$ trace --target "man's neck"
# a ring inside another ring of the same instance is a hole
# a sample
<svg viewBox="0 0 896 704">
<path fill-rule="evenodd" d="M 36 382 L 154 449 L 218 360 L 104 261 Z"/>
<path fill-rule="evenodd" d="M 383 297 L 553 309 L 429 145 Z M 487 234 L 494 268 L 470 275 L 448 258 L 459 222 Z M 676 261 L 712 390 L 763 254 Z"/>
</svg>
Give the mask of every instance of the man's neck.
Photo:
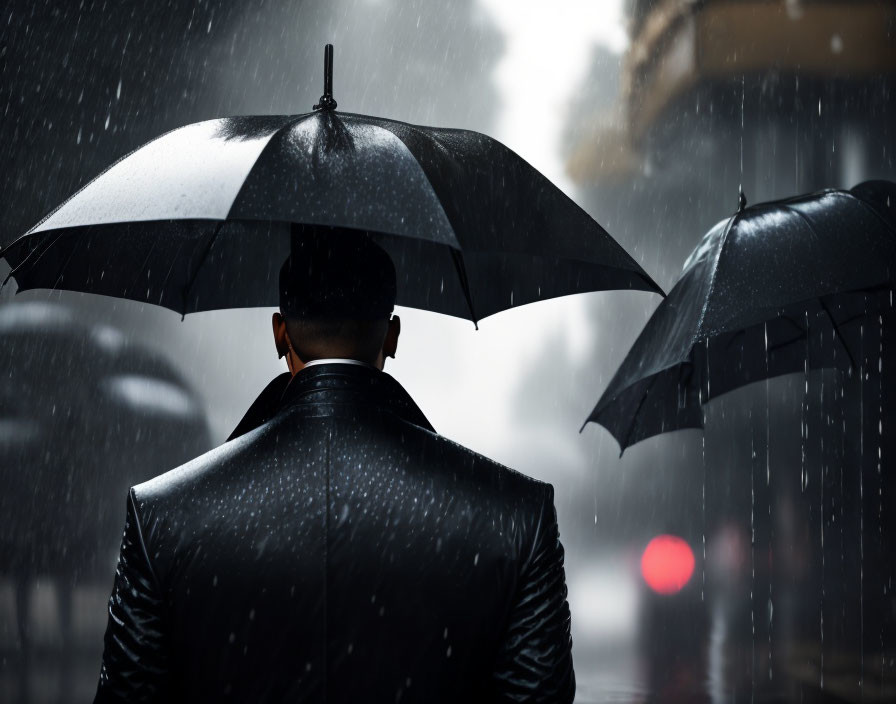
<svg viewBox="0 0 896 704">
<path fill-rule="evenodd" d="M 322 358 L 320 359 L 312 360 L 304 364 L 302 368 L 306 368 L 312 366 L 324 364 L 347 364 L 367 367 L 373 369 L 377 369 L 374 365 L 364 361 L 346 358 Z"/>
</svg>

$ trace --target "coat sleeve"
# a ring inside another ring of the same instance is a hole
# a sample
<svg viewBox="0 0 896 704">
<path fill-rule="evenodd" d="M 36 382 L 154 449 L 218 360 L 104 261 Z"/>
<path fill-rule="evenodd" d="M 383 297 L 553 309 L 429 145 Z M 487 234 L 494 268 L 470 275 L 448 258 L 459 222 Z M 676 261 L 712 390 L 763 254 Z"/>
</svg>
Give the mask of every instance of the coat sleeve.
<svg viewBox="0 0 896 704">
<path fill-rule="evenodd" d="M 169 656 L 164 625 L 164 603 L 160 587 L 147 553 L 133 488 L 128 495 L 125 525 L 113 589 L 109 602 L 109 616 L 104 639 L 104 652 L 95 703 L 118 702 L 159 702 L 167 700 L 169 673 Z"/>
<path fill-rule="evenodd" d="M 564 551 L 560 540 L 552 486 L 546 485 L 531 554 L 523 568 L 515 602 L 512 608 L 509 625 L 500 648 L 493 680 L 498 702 L 546 702 L 561 704 L 574 701 L 575 679 L 572 665 L 570 619 L 563 563 Z"/>
</svg>

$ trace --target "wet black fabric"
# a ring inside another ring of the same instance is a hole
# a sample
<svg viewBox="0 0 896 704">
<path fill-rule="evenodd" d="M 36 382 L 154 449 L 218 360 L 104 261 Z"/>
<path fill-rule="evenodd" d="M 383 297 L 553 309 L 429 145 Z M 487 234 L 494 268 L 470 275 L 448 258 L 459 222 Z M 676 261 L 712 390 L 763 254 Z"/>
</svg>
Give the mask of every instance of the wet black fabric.
<svg viewBox="0 0 896 704">
<path fill-rule="evenodd" d="M 475 320 L 524 304 L 576 293 L 616 289 L 660 291 L 656 284 L 608 233 L 549 180 L 500 142 L 473 131 L 418 126 L 376 117 L 324 110 L 301 115 L 230 117 L 191 124 L 169 132 L 121 159 L 0 253 L 10 265 L 19 291 L 40 288 L 73 290 L 138 300 L 185 313 L 234 307 L 278 306 L 278 273 L 290 250 L 291 223 L 333 226 L 375 233 L 375 242 L 388 252 L 397 269 L 397 304 Z"/>
<path fill-rule="evenodd" d="M 227 441 L 233 440 L 256 428 L 274 417 L 279 409 L 281 400 L 284 392 L 292 378 L 291 372 L 287 371 L 277 376 L 269 382 L 251 405 L 227 439 Z"/>
<path fill-rule="evenodd" d="M 393 378 L 370 368 L 339 364 L 307 367 L 289 383 L 279 412 L 270 421 L 186 465 L 130 490 L 121 555 L 112 596 L 97 701 L 390 702 L 571 702 L 574 694 L 569 613 L 552 487 L 497 464 L 434 433 L 420 409 Z"/>
<path fill-rule="evenodd" d="M 619 443 L 621 450 L 653 435 L 682 428 L 703 428 L 702 404 L 714 397 L 751 382 L 809 368 L 849 368 L 862 356 L 862 330 L 893 310 L 892 290 L 896 283 L 896 182 L 868 181 L 848 191 L 835 189 L 749 206 L 711 229 L 686 261 L 680 279 L 652 315 L 587 420 L 604 425 Z"/>
</svg>

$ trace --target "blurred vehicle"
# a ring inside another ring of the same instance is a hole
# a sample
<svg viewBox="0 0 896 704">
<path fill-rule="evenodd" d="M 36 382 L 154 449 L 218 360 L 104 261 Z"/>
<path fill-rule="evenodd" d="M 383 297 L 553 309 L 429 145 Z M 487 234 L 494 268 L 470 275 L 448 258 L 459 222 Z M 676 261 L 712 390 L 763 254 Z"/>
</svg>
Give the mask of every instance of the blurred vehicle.
<svg viewBox="0 0 896 704">
<path fill-rule="evenodd" d="M 47 629 L 46 620 L 53 620 L 61 641 L 61 692 L 66 693 L 71 660 L 87 656 L 75 623 L 103 624 L 105 609 L 89 614 L 72 613 L 75 588 L 96 586 L 109 593 L 124 520 L 127 488 L 174 467 L 208 450 L 211 444 L 205 414 L 196 395 L 167 360 L 149 350 L 129 343 L 119 330 L 103 325 L 89 327 L 79 323 L 69 308 L 59 304 L 31 302 L 0 305 L 0 516 L 0 577 L 14 584 L 17 646 L 11 669 L 20 673 L 19 694 L 27 701 L 29 658 L 46 643 L 36 643 L 31 633 Z M 56 596 L 55 615 L 33 608 L 36 580 L 49 581 Z M 94 664 L 86 672 L 94 676 L 102 644 L 92 628 L 88 649 Z"/>
</svg>

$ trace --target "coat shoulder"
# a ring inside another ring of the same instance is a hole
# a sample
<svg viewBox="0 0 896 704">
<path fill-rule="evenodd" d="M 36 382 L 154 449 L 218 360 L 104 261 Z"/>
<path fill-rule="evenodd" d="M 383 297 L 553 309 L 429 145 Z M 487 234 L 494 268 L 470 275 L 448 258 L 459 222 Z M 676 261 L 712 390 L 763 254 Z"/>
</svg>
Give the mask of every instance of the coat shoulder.
<svg viewBox="0 0 896 704">
<path fill-rule="evenodd" d="M 262 482 L 265 469 L 283 465 L 286 458 L 312 463 L 318 459 L 323 434 L 320 428 L 307 426 L 284 432 L 283 424 L 275 422 L 264 425 L 205 453 L 186 463 L 132 488 L 138 508 L 180 505 L 190 497 L 197 498 L 207 493 L 220 494 L 223 484 L 243 484 L 249 472 Z M 551 485 L 528 476 L 439 434 L 413 424 L 395 419 L 385 420 L 385 432 L 364 433 L 364 440 L 356 443 L 349 439 L 343 446 L 349 457 L 356 448 L 360 455 L 372 440 L 381 444 L 391 462 L 419 464 L 419 468 L 433 475 L 449 476 L 458 489 L 465 487 L 483 499 L 489 496 L 497 503 L 539 504 L 554 490 Z M 346 423 L 345 436 L 351 436 L 349 420 L 330 418 L 335 424 Z"/>
<path fill-rule="evenodd" d="M 206 484 L 212 482 L 217 469 L 228 464 L 251 448 L 254 440 L 259 433 L 259 428 L 231 441 L 223 444 L 177 467 L 133 487 L 131 491 L 140 506 L 148 502 L 160 501 L 170 497 L 199 490 Z"/>
<path fill-rule="evenodd" d="M 446 455 L 453 453 L 459 460 L 468 462 L 472 473 L 482 481 L 497 484 L 505 488 L 515 488 L 522 492 L 541 498 L 546 492 L 554 490 L 552 485 L 529 476 L 508 466 L 502 464 L 446 437 L 435 433 L 428 433 L 436 444 L 442 449 Z"/>
<path fill-rule="evenodd" d="M 415 426 L 398 449 L 398 462 L 420 470 L 428 479 L 458 499 L 465 499 L 479 511 L 493 510 L 533 521 L 541 513 L 545 504 L 553 500 L 553 488 L 550 484 L 536 479 L 494 460 L 442 435 Z M 411 469 L 409 474 L 414 475 L 415 471 Z"/>
</svg>

